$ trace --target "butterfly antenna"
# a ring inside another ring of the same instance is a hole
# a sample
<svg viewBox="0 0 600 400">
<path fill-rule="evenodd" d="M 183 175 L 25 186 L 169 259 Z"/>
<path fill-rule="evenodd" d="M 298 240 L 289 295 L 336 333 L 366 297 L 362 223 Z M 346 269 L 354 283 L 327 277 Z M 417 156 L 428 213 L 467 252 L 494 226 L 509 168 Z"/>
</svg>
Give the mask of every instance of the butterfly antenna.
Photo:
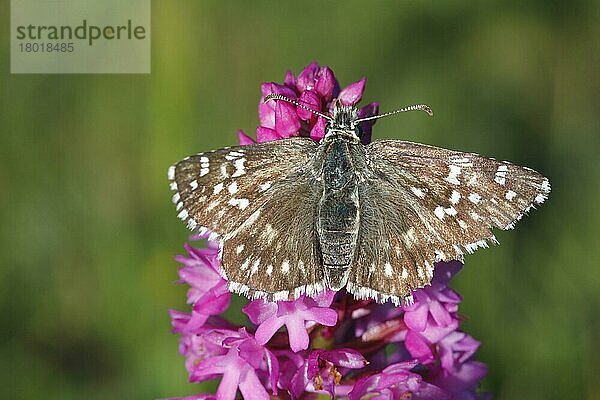
<svg viewBox="0 0 600 400">
<path fill-rule="evenodd" d="M 306 110 L 314 114 L 324 118 L 329 121 L 333 120 L 331 117 L 318 111 L 312 109 L 303 104 L 302 104 L 295 100 L 291 99 L 279 94 L 272 93 L 268 95 L 263 99 L 265 103 L 271 100 L 281 100 L 293 104 Z"/>
<path fill-rule="evenodd" d="M 404 107 L 400 109 L 382 114 L 358 119 L 355 121 L 356 123 L 366 121 L 377 119 L 400 113 L 412 111 L 422 111 L 426 112 L 429 116 L 433 116 L 433 112 L 429 106 L 425 104 L 415 104 L 417 105 L 412 105 Z"/>
</svg>

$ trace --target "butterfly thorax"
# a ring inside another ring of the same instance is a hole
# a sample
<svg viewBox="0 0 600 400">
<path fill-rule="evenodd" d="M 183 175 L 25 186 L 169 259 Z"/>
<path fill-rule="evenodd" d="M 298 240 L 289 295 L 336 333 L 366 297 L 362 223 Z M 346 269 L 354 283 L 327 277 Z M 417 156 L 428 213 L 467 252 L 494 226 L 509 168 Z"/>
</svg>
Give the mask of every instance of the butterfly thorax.
<svg viewBox="0 0 600 400">
<path fill-rule="evenodd" d="M 354 123 L 356 119 L 356 109 L 335 104 L 333 115 L 333 119 L 327 127 L 325 138 L 321 144 L 323 155 L 322 171 L 323 191 L 318 208 L 317 232 L 321 250 L 325 279 L 328 287 L 334 290 L 339 290 L 346 285 L 354 257 L 358 236 L 360 217 L 360 210 L 357 173 L 354 159 L 357 152 L 362 150 L 357 127 Z"/>
</svg>

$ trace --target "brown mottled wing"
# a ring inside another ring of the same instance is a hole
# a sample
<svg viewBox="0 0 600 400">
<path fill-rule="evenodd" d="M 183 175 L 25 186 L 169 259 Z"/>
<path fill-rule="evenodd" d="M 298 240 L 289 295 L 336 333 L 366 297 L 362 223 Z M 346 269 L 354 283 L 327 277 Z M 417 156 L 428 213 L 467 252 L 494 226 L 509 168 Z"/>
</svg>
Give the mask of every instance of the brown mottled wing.
<svg viewBox="0 0 600 400">
<path fill-rule="evenodd" d="M 252 297 L 285 298 L 290 294 L 320 290 L 323 280 L 316 240 L 314 216 L 322 187 L 314 177 L 313 157 L 317 144 L 307 138 L 291 138 L 283 140 L 217 150 L 188 157 L 170 168 L 169 173 L 172 189 L 177 192 L 173 196 L 180 218 L 187 221 L 188 227 L 217 233 L 222 245 L 222 271 L 232 290 Z"/>
<path fill-rule="evenodd" d="M 440 260 L 462 260 L 462 255 L 496 242 L 490 228 L 510 229 L 531 207 L 544 201 L 550 191 L 549 180 L 533 170 L 506 162 L 482 157 L 476 154 L 458 152 L 410 142 L 388 140 L 375 142 L 367 146 L 368 166 L 361 189 L 361 231 L 355 265 L 351 274 L 349 290 L 362 297 L 389 298 L 397 303 L 410 294 L 410 290 L 428 284 L 433 274 L 433 263 Z M 370 243 L 372 237 L 378 244 Z"/>
<path fill-rule="evenodd" d="M 305 172 L 297 172 L 274 184 L 272 195 L 265 201 L 233 232 L 225 237 L 225 243 L 223 255 L 223 267 L 230 282 L 236 282 L 229 287 L 234 291 L 256 297 L 278 300 L 293 298 L 305 293 L 312 294 L 324 290 L 322 265 L 315 224 L 318 201 L 323 190 L 320 182 L 315 180 L 312 175 Z"/>
</svg>

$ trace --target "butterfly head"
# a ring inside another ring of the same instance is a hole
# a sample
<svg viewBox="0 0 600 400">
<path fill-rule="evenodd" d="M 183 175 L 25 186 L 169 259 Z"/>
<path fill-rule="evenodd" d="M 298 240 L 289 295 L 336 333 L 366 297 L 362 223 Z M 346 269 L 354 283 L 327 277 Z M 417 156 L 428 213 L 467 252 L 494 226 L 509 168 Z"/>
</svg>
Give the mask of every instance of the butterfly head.
<svg viewBox="0 0 600 400">
<path fill-rule="evenodd" d="M 348 138 L 353 141 L 360 141 L 361 134 L 359 124 L 361 122 L 373 120 L 392 115 L 412 111 L 422 111 L 433 117 L 433 113 L 430 107 L 424 104 L 417 104 L 404 107 L 400 109 L 385 113 L 362 118 L 358 118 L 358 108 L 342 104 L 338 99 L 334 99 L 332 114 L 325 114 L 319 111 L 311 109 L 306 105 L 294 100 L 279 94 L 272 93 L 266 96 L 263 100 L 266 102 L 270 100 L 279 100 L 287 102 L 311 112 L 316 115 L 322 117 L 328 121 L 325 132 L 325 140 L 334 136 L 342 136 Z"/>
<path fill-rule="evenodd" d="M 338 99 L 334 100 L 333 109 L 328 123 L 326 129 L 325 137 L 328 137 L 332 135 L 340 135 L 349 136 L 357 140 L 360 138 L 360 130 L 357 122 L 358 118 L 358 111 L 355 107 L 342 104 Z"/>
</svg>

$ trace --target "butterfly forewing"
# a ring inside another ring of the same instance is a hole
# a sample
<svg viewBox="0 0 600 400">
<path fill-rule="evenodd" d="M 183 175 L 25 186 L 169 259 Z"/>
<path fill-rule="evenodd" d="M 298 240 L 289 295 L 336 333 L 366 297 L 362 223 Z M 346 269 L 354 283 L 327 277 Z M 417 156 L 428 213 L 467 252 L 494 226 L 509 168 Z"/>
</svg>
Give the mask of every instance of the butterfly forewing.
<svg viewBox="0 0 600 400">
<path fill-rule="evenodd" d="M 532 206 L 543 203 L 550 191 L 550 185 L 548 179 L 532 169 L 515 165 L 505 161 L 499 161 L 472 153 L 464 153 L 411 142 L 389 140 L 391 141 L 377 141 L 366 147 L 369 157 L 380 169 L 399 178 L 398 183 L 406 187 L 413 194 L 407 198 L 416 209 L 424 205 L 446 226 L 446 222 L 456 221 L 463 230 L 455 235 L 473 242 L 474 237 L 466 233 L 479 234 L 472 229 L 483 226 L 509 230 Z"/>
<path fill-rule="evenodd" d="M 241 146 L 221 149 L 191 156 L 177 163 L 169 169 L 169 177 L 174 194 L 173 199 L 181 219 L 188 221 L 188 226 L 193 229 L 197 226 L 204 227 L 223 236 L 233 231 L 244 221 L 271 195 L 273 184 L 280 182 L 288 176 L 306 168 L 317 144 L 308 139 L 300 138 L 293 138 L 274 142 L 260 143 L 248 146 Z"/>
<path fill-rule="evenodd" d="M 314 141 L 304 138 L 292 138 L 278 141 L 222 149 L 188 157 L 170 168 L 169 173 L 172 189 L 176 192 L 173 197 L 181 219 L 186 220 L 191 229 L 206 229 L 218 235 L 222 246 L 222 271 L 232 290 L 255 297 L 284 298 L 291 294 L 307 291 L 322 290 L 322 273 L 318 251 L 315 245 L 314 218 L 321 189 L 316 182 L 311 161 L 317 145 Z"/>
</svg>

